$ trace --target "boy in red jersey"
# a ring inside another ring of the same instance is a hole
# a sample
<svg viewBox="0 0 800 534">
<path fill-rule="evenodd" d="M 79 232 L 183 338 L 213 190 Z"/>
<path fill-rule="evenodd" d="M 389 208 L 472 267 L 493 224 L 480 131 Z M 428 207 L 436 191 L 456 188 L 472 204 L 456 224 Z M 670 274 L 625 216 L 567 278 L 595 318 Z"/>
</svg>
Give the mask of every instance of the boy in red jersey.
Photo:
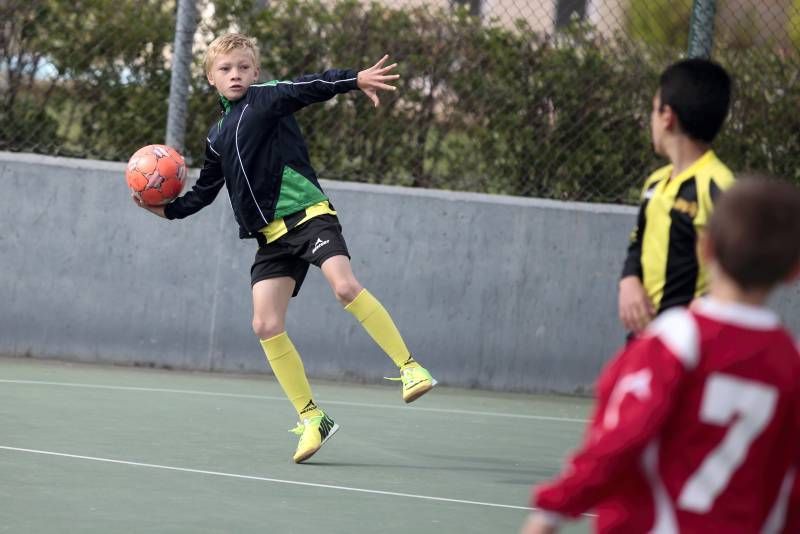
<svg viewBox="0 0 800 534">
<path fill-rule="evenodd" d="M 662 314 L 606 367 L 597 384 L 597 405 L 583 445 L 556 480 L 537 487 L 531 504 L 537 509 L 521 529 L 524 534 L 555 533 L 561 521 L 595 510 L 598 533 L 660 533 L 694 532 L 713 533 L 800 532 L 800 490 L 797 479 L 800 462 L 800 354 L 790 334 L 780 326 L 778 316 L 763 306 L 776 285 L 800 275 L 800 190 L 789 184 L 770 180 L 745 179 L 723 194 L 700 247 L 712 270 L 711 293 L 688 310 L 677 307 Z"/>
</svg>

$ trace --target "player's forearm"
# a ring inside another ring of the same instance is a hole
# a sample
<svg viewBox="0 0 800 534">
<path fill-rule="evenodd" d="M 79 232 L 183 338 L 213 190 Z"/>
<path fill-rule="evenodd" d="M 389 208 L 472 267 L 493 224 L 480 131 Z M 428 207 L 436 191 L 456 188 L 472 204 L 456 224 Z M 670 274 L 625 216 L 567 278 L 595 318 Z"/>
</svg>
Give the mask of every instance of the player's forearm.
<svg viewBox="0 0 800 534">
<path fill-rule="evenodd" d="M 168 219 L 182 219 L 194 214 L 212 203 L 216 196 L 220 188 L 216 184 L 205 186 L 199 182 L 190 191 L 164 207 L 164 217 Z"/>
<path fill-rule="evenodd" d="M 194 202 L 190 199 L 187 201 L 188 194 L 163 207 L 164 209 L 164 218 L 171 220 L 185 218 L 195 213 L 207 205 Z"/>
<path fill-rule="evenodd" d="M 341 93 L 350 90 L 357 89 L 357 72 L 350 69 L 330 69 L 320 73 L 310 74 L 301 76 L 294 79 L 292 83 L 298 86 L 307 85 L 315 86 L 317 81 L 325 82 L 319 87 L 327 85 L 333 94 Z"/>
<path fill-rule="evenodd" d="M 280 115 L 291 113 L 311 104 L 324 102 L 339 94 L 358 89 L 356 72 L 352 70 L 331 69 L 322 73 L 306 75 L 298 78 L 291 82 L 278 82 L 274 87 L 275 96 L 273 103 L 274 107 Z"/>
<path fill-rule="evenodd" d="M 643 277 L 643 272 L 641 262 L 641 246 L 637 243 L 632 243 L 628 250 L 623 266 L 621 276 L 620 278 L 623 279 L 632 276 L 638 277 L 641 281 Z"/>
<path fill-rule="evenodd" d="M 181 219 L 189 216 L 199 211 L 203 208 L 211 204 L 224 184 L 224 179 L 219 162 L 216 158 L 209 157 L 209 152 L 207 147 L 207 156 L 197 181 L 190 191 L 164 207 L 164 216 L 168 219 Z"/>
<path fill-rule="evenodd" d="M 645 205 L 640 206 L 636 224 L 631 233 L 629 239 L 629 243 L 623 267 L 621 279 L 630 276 L 638 276 L 641 280 L 643 277 L 643 272 L 641 262 L 642 243 L 643 239 L 643 233 L 646 223 L 646 216 Z"/>
<path fill-rule="evenodd" d="M 625 477 L 624 473 L 618 473 L 616 469 L 609 469 L 609 465 L 598 462 L 590 466 L 585 462 L 577 464 L 553 483 L 540 486 L 536 488 L 531 502 L 531 506 L 557 515 L 574 519 L 594 508 L 608 493 L 610 486 L 620 477 Z"/>
</svg>

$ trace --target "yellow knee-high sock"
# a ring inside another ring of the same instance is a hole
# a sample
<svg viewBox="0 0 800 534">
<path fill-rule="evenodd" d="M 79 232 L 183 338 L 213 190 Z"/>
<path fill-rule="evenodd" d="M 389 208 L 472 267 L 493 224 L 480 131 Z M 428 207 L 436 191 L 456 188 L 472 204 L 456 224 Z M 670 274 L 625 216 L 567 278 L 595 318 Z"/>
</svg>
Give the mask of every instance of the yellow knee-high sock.
<svg viewBox="0 0 800 534">
<path fill-rule="evenodd" d="M 305 373 L 304 367 L 298 352 L 286 332 L 282 333 L 260 342 L 275 376 L 299 415 L 304 419 L 322 414 L 313 400 L 310 386 Z"/>
<path fill-rule="evenodd" d="M 364 288 L 351 303 L 345 306 L 345 310 L 354 315 L 368 333 L 379 346 L 392 360 L 399 368 L 415 363 L 401 335 L 388 312 L 376 298 Z"/>
</svg>

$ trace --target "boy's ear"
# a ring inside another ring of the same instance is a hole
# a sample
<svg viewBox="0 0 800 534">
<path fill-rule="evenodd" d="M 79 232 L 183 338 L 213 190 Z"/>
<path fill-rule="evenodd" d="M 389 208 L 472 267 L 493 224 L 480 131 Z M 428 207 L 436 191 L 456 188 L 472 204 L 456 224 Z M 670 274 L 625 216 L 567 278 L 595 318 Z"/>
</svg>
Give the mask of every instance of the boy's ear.
<svg viewBox="0 0 800 534">
<path fill-rule="evenodd" d="M 215 86 L 215 83 L 213 79 L 212 75 L 210 71 L 207 71 L 206 73 L 208 82 L 211 86 Z"/>
<path fill-rule="evenodd" d="M 666 129 L 670 131 L 674 131 L 678 125 L 677 116 L 672 108 L 667 104 L 662 104 L 662 116 L 665 122 Z"/>
</svg>

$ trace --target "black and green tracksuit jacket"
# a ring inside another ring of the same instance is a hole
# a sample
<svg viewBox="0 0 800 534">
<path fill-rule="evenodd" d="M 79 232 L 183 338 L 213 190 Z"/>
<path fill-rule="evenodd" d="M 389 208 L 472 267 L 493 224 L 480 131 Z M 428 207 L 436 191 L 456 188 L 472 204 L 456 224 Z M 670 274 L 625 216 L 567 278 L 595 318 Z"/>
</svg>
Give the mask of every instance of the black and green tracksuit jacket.
<svg viewBox="0 0 800 534">
<path fill-rule="evenodd" d="M 206 140 L 205 159 L 199 178 L 192 189 L 165 207 L 165 214 L 168 219 L 180 219 L 195 213 L 212 202 L 224 184 L 227 188 L 241 238 L 257 238 L 259 230 L 274 220 L 282 218 L 326 199 L 310 161 L 307 148 L 298 124 L 292 114 L 307 105 L 328 100 L 338 94 L 357 89 L 357 73 L 352 70 L 329 70 L 322 73 L 303 76 L 292 81 L 272 81 L 250 86 L 244 97 L 234 103 L 221 96 L 220 101 L 223 111 L 223 118 L 211 128 Z"/>
</svg>

